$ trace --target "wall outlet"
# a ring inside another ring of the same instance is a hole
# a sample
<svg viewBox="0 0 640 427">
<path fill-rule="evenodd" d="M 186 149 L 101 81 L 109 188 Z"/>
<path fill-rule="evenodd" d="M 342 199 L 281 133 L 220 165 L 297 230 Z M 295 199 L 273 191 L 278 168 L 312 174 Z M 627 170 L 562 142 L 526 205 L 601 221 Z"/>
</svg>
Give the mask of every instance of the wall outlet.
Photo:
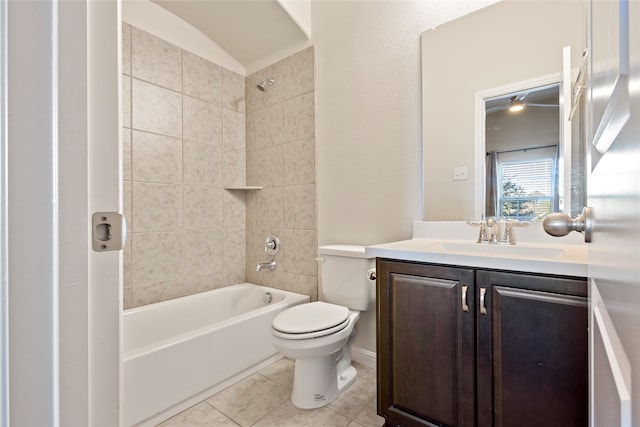
<svg viewBox="0 0 640 427">
<path fill-rule="evenodd" d="M 454 181 L 459 180 L 467 180 L 468 178 L 468 172 L 467 167 L 461 166 L 463 167 L 455 167 L 453 170 L 453 179 Z"/>
</svg>

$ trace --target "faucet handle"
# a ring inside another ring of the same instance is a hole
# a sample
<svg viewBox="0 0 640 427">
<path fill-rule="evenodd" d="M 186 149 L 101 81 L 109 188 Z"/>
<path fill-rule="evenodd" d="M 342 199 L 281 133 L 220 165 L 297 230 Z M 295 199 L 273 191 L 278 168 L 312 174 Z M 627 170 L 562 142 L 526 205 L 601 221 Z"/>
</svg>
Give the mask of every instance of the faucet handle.
<svg viewBox="0 0 640 427">
<path fill-rule="evenodd" d="M 488 241 L 487 232 L 487 223 L 483 220 L 480 224 L 480 230 L 478 239 L 477 243 L 485 243 Z"/>
<path fill-rule="evenodd" d="M 512 225 L 512 222 L 508 221 L 505 224 L 505 228 L 504 233 L 503 240 L 506 244 L 510 244 L 511 245 L 515 244 L 515 236 Z"/>
<path fill-rule="evenodd" d="M 280 240 L 274 235 L 270 235 L 266 237 L 264 241 L 265 253 L 269 255 L 274 256 L 279 252 L 280 246 Z"/>
</svg>

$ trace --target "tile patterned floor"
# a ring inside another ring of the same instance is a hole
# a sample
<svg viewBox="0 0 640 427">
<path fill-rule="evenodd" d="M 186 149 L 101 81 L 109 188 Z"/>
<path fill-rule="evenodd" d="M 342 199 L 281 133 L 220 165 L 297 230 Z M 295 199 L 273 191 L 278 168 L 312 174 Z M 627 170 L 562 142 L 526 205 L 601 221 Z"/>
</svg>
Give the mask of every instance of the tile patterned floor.
<svg viewBox="0 0 640 427">
<path fill-rule="evenodd" d="M 297 409 L 290 401 L 294 362 L 288 359 L 282 359 L 277 362 L 218 393 L 160 424 L 161 427 L 209 426 L 222 427 L 251 427 L 381 427 L 384 423 L 384 419 L 376 414 L 376 386 L 375 369 L 353 362 L 359 374 L 354 384 L 337 399 L 328 406 L 312 410 Z"/>
</svg>

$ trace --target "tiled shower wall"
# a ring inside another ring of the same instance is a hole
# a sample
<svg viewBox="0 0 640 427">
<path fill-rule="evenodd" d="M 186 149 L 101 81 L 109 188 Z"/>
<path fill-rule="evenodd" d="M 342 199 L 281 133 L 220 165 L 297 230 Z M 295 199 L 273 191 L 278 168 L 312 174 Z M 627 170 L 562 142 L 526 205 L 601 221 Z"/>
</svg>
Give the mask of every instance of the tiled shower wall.
<svg viewBox="0 0 640 427">
<path fill-rule="evenodd" d="M 246 82 L 247 122 L 247 184 L 264 186 L 263 190 L 247 193 L 247 280 L 253 283 L 262 284 L 309 295 L 313 300 L 317 299 L 317 254 L 315 139 L 315 102 L 314 49 L 310 47 L 247 77 Z M 256 263 L 270 261 L 270 257 L 264 253 L 264 238 L 272 233 L 281 239 L 282 250 L 275 258 L 278 266 L 275 271 L 264 270 L 256 272 Z M 275 78 L 275 84 L 262 92 L 256 88 L 256 84 L 268 78 Z"/>
<path fill-rule="evenodd" d="M 307 49 L 246 78 L 123 22 L 123 127 L 124 197 L 129 236 L 124 253 L 124 307 L 129 308 L 247 281 L 297 291 L 317 298 L 316 236 L 314 77 L 313 48 Z M 275 233 L 282 240 L 282 251 L 276 256 L 278 270 L 255 273 L 255 262 L 269 260 L 263 250 L 264 236 Z M 259 92 L 254 84 L 268 77 L 275 77 L 276 83 L 265 92 Z M 265 186 L 259 191 L 225 190 L 224 186 L 241 186 L 245 184 Z"/>
<path fill-rule="evenodd" d="M 125 211 L 130 233 L 124 256 L 124 307 L 128 308 L 245 281 L 246 197 L 243 193 L 224 191 L 224 185 L 243 185 L 245 180 L 245 144 L 244 77 L 194 55 L 137 28 L 123 23 L 123 99 L 124 183 Z"/>
</svg>

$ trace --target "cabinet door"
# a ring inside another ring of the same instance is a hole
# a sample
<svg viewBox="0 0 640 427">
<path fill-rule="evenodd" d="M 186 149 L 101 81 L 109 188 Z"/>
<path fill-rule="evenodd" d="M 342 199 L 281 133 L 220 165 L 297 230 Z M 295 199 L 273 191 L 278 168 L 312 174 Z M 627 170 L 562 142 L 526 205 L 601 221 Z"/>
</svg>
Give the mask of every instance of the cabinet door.
<svg viewBox="0 0 640 427">
<path fill-rule="evenodd" d="M 379 260 L 377 264 L 378 284 L 377 296 L 378 306 L 377 318 L 378 326 L 378 413 L 385 417 L 387 426 L 473 426 L 475 422 L 474 378 L 475 374 L 474 329 L 473 270 Z"/>
<path fill-rule="evenodd" d="M 478 310 L 478 426 L 588 426 L 588 319 L 586 291 L 586 280 L 580 279 L 544 277 L 533 275 L 483 271 L 478 271 L 476 277 L 479 296 L 484 291 L 485 297 Z"/>
</svg>

